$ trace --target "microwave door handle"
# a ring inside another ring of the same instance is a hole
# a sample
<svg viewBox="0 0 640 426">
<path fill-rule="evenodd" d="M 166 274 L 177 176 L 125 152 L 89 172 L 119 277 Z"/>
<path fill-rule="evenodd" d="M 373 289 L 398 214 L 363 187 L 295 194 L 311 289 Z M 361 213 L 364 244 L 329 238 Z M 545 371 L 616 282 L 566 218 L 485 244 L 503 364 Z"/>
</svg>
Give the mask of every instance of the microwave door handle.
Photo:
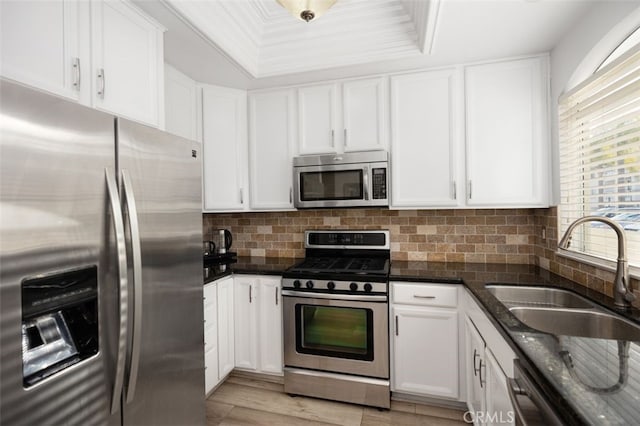
<svg viewBox="0 0 640 426">
<path fill-rule="evenodd" d="M 364 201 L 369 200 L 369 170 L 368 166 L 365 166 L 363 170 L 364 172 L 364 179 L 363 177 L 364 185 Z"/>
</svg>

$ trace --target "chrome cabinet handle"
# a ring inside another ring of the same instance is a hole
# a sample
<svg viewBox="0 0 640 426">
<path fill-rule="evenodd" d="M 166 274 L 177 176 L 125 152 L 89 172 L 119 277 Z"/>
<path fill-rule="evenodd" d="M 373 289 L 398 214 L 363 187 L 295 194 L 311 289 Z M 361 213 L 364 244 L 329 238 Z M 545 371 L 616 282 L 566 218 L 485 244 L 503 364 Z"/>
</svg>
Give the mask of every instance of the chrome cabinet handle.
<svg viewBox="0 0 640 426">
<path fill-rule="evenodd" d="M 335 144 L 335 133 L 333 129 L 331 131 L 331 136 L 332 146 L 336 145 Z"/>
<path fill-rule="evenodd" d="M 453 181 L 453 199 L 456 200 L 457 198 L 457 188 L 456 181 Z"/>
<path fill-rule="evenodd" d="M 120 316 L 118 338 L 118 348 L 117 352 L 114 385 L 112 393 L 111 408 L 111 414 L 114 414 L 120 407 L 120 399 L 122 392 L 125 369 L 125 363 L 126 347 L 128 339 L 127 333 L 128 315 L 128 284 L 126 243 L 122 213 L 122 210 L 117 190 L 117 184 L 114 176 L 110 172 L 108 168 L 105 168 L 105 177 L 113 224 L 115 230 L 116 244 L 118 258 L 117 262 L 118 268 L 119 298 L 120 305 L 119 316 Z"/>
<path fill-rule="evenodd" d="M 138 214 L 132 184 L 128 173 L 124 168 L 121 172 L 123 189 L 122 193 L 126 208 L 131 238 L 132 258 L 133 280 L 133 286 L 134 290 L 133 295 L 134 308 L 133 313 L 133 330 L 129 372 L 129 377 L 126 394 L 126 402 L 131 403 L 134 397 L 137 383 L 140 357 L 140 353 L 142 334 L 142 316 L 143 312 L 142 287 L 142 275 L 141 244 L 138 219 Z"/>
<path fill-rule="evenodd" d="M 241 204 L 243 204 L 243 192 L 242 187 L 239 191 L 240 203 Z"/>
<path fill-rule="evenodd" d="M 398 336 L 399 336 L 399 322 L 398 317 L 399 316 L 395 315 L 395 335 Z"/>
<path fill-rule="evenodd" d="M 348 144 L 347 134 L 347 130 L 345 127 L 344 132 L 344 146 L 346 147 Z"/>
<path fill-rule="evenodd" d="M 369 171 L 367 166 L 365 166 L 364 169 L 364 175 L 363 179 L 364 183 L 364 200 L 369 200 Z"/>
<path fill-rule="evenodd" d="M 276 286 L 275 291 L 275 305 L 277 306 L 279 302 L 278 301 L 278 289 Z"/>
<path fill-rule="evenodd" d="M 80 59 L 76 57 L 73 60 L 72 66 L 74 70 L 74 80 L 73 85 L 78 92 L 80 89 L 81 80 L 80 65 Z"/>
<path fill-rule="evenodd" d="M 473 358 L 473 364 L 474 376 L 477 376 L 479 370 L 476 366 L 476 360 L 479 355 L 477 352 L 477 349 L 474 349 Z"/>
<path fill-rule="evenodd" d="M 292 191 L 294 190 L 290 187 L 289 194 L 289 203 L 291 204 L 293 201 L 292 197 L 293 197 Z"/>
<path fill-rule="evenodd" d="M 470 179 L 468 185 L 469 189 L 469 193 L 468 198 L 471 199 L 472 199 L 472 182 Z"/>
<path fill-rule="evenodd" d="M 479 379 L 480 387 L 483 388 L 483 385 L 486 384 L 486 380 L 484 379 L 483 378 L 483 373 L 482 375 L 483 368 L 487 368 L 486 367 L 485 363 L 483 363 L 482 359 L 480 359 L 478 371 L 479 373 Z"/>
<path fill-rule="evenodd" d="M 249 303 L 252 303 L 252 287 L 250 284 L 249 289 Z"/>
<path fill-rule="evenodd" d="M 413 296 L 414 298 L 425 299 L 434 299 L 437 297 L 433 296 L 426 296 L 414 294 Z"/>
<path fill-rule="evenodd" d="M 104 70 L 103 68 L 100 68 L 97 75 L 99 86 L 97 93 L 103 100 L 104 98 L 106 86 L 106 82 Z"/>
</svg>

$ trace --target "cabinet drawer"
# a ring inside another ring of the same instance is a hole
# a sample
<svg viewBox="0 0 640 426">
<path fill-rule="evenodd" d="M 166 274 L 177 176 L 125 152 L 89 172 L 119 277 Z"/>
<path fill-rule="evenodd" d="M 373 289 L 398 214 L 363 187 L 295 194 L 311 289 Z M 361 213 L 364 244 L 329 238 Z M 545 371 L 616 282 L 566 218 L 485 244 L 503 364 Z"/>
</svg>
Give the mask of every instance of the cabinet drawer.
<svg viewBox="0 0 640 426">
<path fill-rule="evenodd" d="M 419 284 L 397 283 L 392 283 L 392 303 L 397 304 L 406 304 L 445 307 L 457 307 L 458 291 L 458 286 L 449 284 Z"/>
</svg>

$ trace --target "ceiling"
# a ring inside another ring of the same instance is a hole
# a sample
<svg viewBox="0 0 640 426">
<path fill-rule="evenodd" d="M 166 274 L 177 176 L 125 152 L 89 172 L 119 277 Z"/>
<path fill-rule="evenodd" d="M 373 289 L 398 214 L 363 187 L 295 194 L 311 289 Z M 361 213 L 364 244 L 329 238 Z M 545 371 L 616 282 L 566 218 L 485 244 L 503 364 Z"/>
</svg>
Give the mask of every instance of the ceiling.
<svg viewBox="0 0 640 426">
<path fill-rule="evenodd" d="M 308 23 L 296 19 L 274 0 L 168 0 L 156 1 L 140 0 L 135 3 L 169 29 L 165 35 L 165 60 L 194 79 L 207 83 L 240 88 L 258 88 L 413 69 L 421 67 L 432 67 L 547 52 L 551 50 L 568 30 L 591 8 L 600 0 L 340 0 L 322 16 Z"/>
</svg>

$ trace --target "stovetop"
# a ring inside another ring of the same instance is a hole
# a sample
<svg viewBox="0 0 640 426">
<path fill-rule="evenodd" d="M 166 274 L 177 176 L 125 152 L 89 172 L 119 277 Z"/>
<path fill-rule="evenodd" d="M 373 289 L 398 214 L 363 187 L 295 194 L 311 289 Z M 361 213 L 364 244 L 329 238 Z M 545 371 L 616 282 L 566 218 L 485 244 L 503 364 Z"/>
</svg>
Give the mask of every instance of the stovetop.
<svg viewBox="0 0 640 426">
<path fill-rule="evenodd" d="M 346 273 L 369 274 L 388 274 L 389 270 L 389 260 L 385 258 L 338 257 L 311 257 L 296 265 L 289 269 L 288 272 L 305 274 L 304 273 L 318 274 L 316 273 Z"/>
</svg>

